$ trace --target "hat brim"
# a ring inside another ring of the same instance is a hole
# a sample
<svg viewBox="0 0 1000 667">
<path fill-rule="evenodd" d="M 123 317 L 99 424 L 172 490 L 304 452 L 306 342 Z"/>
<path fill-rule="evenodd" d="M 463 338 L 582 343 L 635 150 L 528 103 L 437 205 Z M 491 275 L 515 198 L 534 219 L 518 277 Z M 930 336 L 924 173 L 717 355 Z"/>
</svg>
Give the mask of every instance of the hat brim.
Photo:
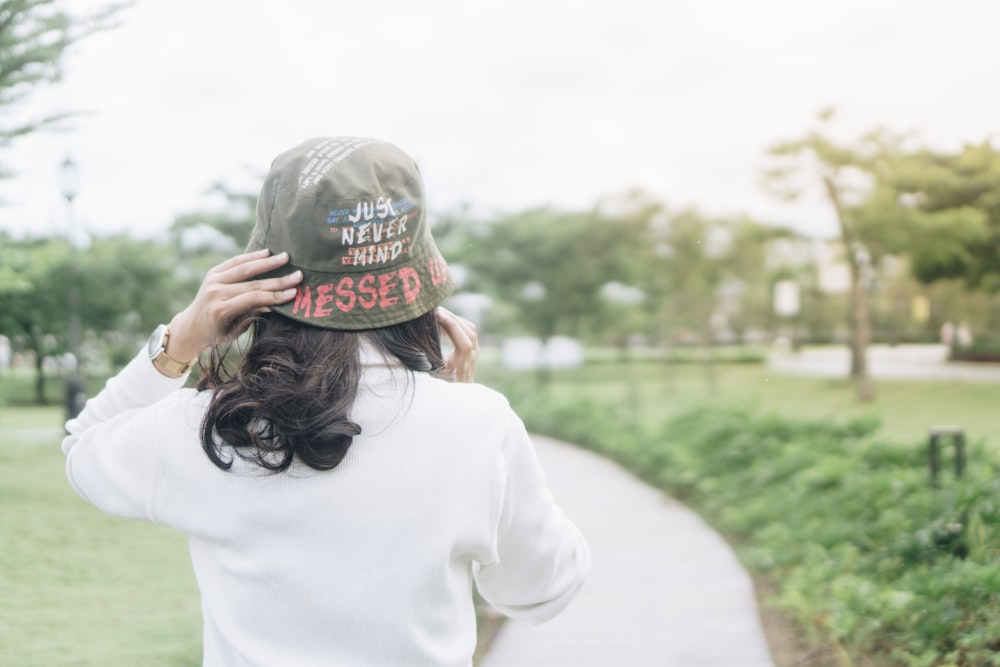
<svg viewBox="0 0 1000 667">
<path fill-rule="evenodd" d="M 272 306 L 272 310 L 290 319 L 318 328 L 358 331 L 382 328 L 414 319 L 434 309 L 455 290 L 455 280 L 433 243 L 414 247 L 412 255 L 405 264 L 396 266 L 372 265 L 369 270 L 357 266 L 353 273 L 329 273 L 302 268 L 296 265 L 294 257 L 280 269 L 255 279 L 289 274 L 297 269 L 303 272 L 303 278 L 297 289 L 295 298 L 283 304 Z"/>
</svg>

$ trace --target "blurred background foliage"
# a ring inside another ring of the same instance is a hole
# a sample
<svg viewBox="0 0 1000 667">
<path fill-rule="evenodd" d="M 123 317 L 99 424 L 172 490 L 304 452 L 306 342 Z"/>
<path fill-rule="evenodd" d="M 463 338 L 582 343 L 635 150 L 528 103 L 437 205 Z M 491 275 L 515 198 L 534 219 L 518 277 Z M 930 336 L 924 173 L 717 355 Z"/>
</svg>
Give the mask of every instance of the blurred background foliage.
<svg viewBox="0 0 1000 667">
<path fill-rule="evenodd" d="M 860 354 L 870 342 L 936 342 L 946 322 L 967 324 L 979 358 L 993 358 L 994 333 L 1000 321 L 1000 155 L 987 141 L 952 153 L 935 152 L 879 131 L 851 145 L 836 145 L 822 136 L 823 118 L 816 131 L 774 147 L 763 185 L 779 196 L 795 196 L 812 183 L 823 188 L 841 224 L 841 238 L 820 240 L 758 220 L 707 216 L 694 209 L 675 209 L 638 191 L 603 197 L 587 210 L 538 209 L 485 214 L 470 207 L 431 214 L 435 236 L 458 277 L 464 294 L 451 305 L 477 320 L 487 343 L 517 334 L 546 339 L 569 335 L 591 346 L 668 351 L 678 346 L 699 347 L 710 361 L 719 345 L 768 343 L 781 338 L 795 344 L 847 342 Z M 167 232 L 155 238 L 96 237 L 75 247 L 64 238 L 0 236 L 3 263 L 0 272 L 0 333 L 10 339 L 13 353 L 30 356 L 41 377 L 42 359 L 67 352 L 68 285 L 80 288 L 85 362 L 108 368 L 119 366 L 153 326 L 187 303 L 205 269 L 243 248 L 253 225 L 255 194 L 215 185 L 222 207 L 180 215 Z M 775 308 L 775 285 L 781 281 L 795 284 L 798 299 L 793 312 Z M 827 276 L 838 271 L 848 278 L 833 286 Z M 480 297 L 470 308 L 469 293 Z M 40 380 L 38 401 L 45 397 Z"/>
<path fill-rule="evenodd" d="M 676 208 L 643 192 L 595 193 L 593 206 L 582 210 L 480 211 L 472 203 L 456 210 L 430 212 L 436 238 L 458 277 L 463 291 L 450 305 L 478 322 L 487 343 L 522 334 L 545 342 L 557 336 L 572 336 L 587 346 L 655 350 L 669 356 L 675 348 L 697 348 L 710 378 L 718 345 L 787 342 L 791 344 L 848 343 L 852 353 L 851 374 L 861 401 L 874 398 L 865 357 L 869 343 L 936 342 L 946 326 L 967 335 L 956 337 L 956 355 L 978 360 L 1000 359 L 1000 210 L 1000 154 L 988 139 L 950 151 L 933 150 L 900 129 L 876 128 L 852 141 L 835 140 L 836 116 L 832 108 L 820 111 L 812 125 L 769 147 L 760 186 L 784 200 L 821 193 L 839 224 L 837 238 L 819 239 L 761 220 L 707 216 L 695 208 Z M 207 185 L 220 204 L 211 210 L 188 211 L 157 237 L 15 237 L 0 231 L 0 333 L 8 338 L 10 359 L 36 370 L 35 401 L 45 402 L 45 370 L 72 348 L 69 318 L 73 293 L 80 294 L 81 364 L 103 373 L 121 365 L 154 325 L 185 305 L 205 270 L 245 247 L 254 221 L 256 193 L 219 182 Z M 18 105 L 38 87 L 60 79 L 66 53 L 78 40 L 113 26 L 123 5 L 113 3 L 87 15 L 72 14 L 57 0 L 0 0 L 0 149 L 32 132 L 59 127 L 73 112 L 60 110 L 39 118 L 17 118 Z M 778 304 L 779 288 L 793 290 L 793 304 Z"/>
</svg>

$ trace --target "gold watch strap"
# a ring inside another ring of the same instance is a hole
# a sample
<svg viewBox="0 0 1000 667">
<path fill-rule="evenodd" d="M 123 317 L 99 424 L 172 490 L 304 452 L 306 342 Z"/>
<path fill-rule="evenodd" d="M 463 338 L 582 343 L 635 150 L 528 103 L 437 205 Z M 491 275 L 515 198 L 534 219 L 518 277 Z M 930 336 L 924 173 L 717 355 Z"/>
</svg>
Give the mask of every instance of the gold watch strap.
<svg viewBox="0 0 1000 667">
<path fill-rule="evenodd" d="M 187 372 L 193 364 L 193 360 L 189 362 L 181 362 L 171 357 L 165 350 L 162 350 L 153 360 L 154 366 L 164 374 L 170 377 L 179 377 Z"/>
<path fill-rule="evenodd" d="M 162 342 L 162 346 L 159 352 L 153 359 L 153 365 L 163 374 L 169 377 L 177 378 L 183 375 L 192 367 L 194 360 L 187 362 L 182 362 L 175 359 L 167 353 L 166 348 L 169 343 L 170 333 L 168 328 L 164 327 L 164 332 Z"/>
</svg>

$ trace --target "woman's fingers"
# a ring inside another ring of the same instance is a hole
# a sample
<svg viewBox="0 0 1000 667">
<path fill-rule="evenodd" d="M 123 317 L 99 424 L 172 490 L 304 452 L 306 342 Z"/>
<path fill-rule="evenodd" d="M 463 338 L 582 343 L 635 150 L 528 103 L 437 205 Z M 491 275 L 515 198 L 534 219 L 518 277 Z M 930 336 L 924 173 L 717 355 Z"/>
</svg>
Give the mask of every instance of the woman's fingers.
<svg viewBox="0 0 1000 667">
<path fill-rule="evenodd" d="M 284 252 L 274 255 L 269 255 L 269 251 L 265 250 L 257 252 L 244 254 L 232 258 L 218 265 L 209 271 L 207 275 L 223 283 L 230 284 L 248 281 L 257 276 L 279 268 L 288 262 L 289 258 L 288 254 Z"/>
<path fill-rule="evenodd" d="M 457 350 L 470 350 L 478 348 L 478 336 L 476 326 L 471 321 L 460 317 L 440 306 L 436 312 L 437 319 L 440 325 Z"/>
<path fill-rule="evenodd" d="M 286 264 L 289 259 L 287 252 L 272 256 L 265 250 L 236 256 L 225 261 L 208 271 L 197 294 L 191 304 L 171 321 L 170 328 L 171 334 L 168 353 L 175 351 L 183 361 L 193 357 L 206 347 L 223 342 L 241 331 L 241 324 L 253 312 L 289 301 L 295 296 L 295 287 L 302 279 L 302 272 L 295 271 L 285 275 L 254 280 L 255 277 L 275 270 Z"/>
<path fill-rule="evenodd" d="M 238 319 L 255 311 L 287 302 L 294 298 L 296 293 L 295 286 L 284 289 L 256 289 L 243 291 L 223 301 L 219 302 L 218 317 L 219 322 L 225 327 L 225 323 Z M 300 273 L 295 283 L 302 279 Z"/>
<path fill-rule="evenodd" d="M 444 308 L 439 307 L 436 312 L 438 322 L 442 329 L 451 341 L 456 349 L 467 349 L 475 346 L 475 326 L 468 322 L 468 327 L 460 318 Z M 473 327 L 470 334 L 469 326 Z"/>
<path fill-rule="evenodd" d="M 301 271 L 295 271 L 284 276 L 259 280 L 254 280 L 224 286 L 220 293 L 220 298 L 216 301 L 214 313 L 219 333 L 228 336 L 238 333 L 241 328 L 237 323 L 244 320 L 251 314 L 266 308 L 288 302 L 296 296 L 296 287 L 301 281 L 303 276 Z"/>
<path fill-rule="evenodd" d="M 269 257 L 278 257 L 281 255 L 271 255 L 270 250 L 266 249 L 256 251 L 242 254 L 231 257 L 217 265 L 211 268 L 208 272 L 209 274 L 221 272 L 240 264 L 257 259 Z"/>
<path fill-rule="evenodd" d="M 437 319 L 444 333 L 452 342 L 454 350 L 446 362 L 446 368 L 452 371 L 455 380 L 462 382 L 471 382 L 474 378 L 475 366 L 478 355 L 478 335 L 476 327 L 471 321 L 460 317 L 443 308 L 439 307 L 436 312 Z"/>
<path fill-rule="evenodd" d="M 219 298 L 223 300 L 232 300 L 247 294 L 256 295 L 268 305 L 285 301 L 295 295 L 294 287 L 302 280 L 302 271 L 295 271 L 287 275 L 259 280 L 252 280 L 230 284 L 216 283 Z M 292 289 L 290 296 L 282 301 L 274 301 L 275 296 Z"/>
</svg>

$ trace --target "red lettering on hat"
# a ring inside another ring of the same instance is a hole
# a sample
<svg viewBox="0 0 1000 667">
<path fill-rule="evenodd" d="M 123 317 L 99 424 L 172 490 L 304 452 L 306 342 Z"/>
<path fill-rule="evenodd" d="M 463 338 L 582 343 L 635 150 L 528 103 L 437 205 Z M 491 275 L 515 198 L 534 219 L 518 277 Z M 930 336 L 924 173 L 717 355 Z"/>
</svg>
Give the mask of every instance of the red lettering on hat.
<svg viewBox="0 0 1000 667">
<path fill-rule="evenodd" d="M 301 310 L 303 311 L 302 315 L 306 318 L 310 317 L 309 311 L 311 306 L 311 291 L 309 286 L 300 286 L 297 287 L 295 300 L 293 306 L 293 314 L 297 314 Z"/>
<path fill-rule="evenodd" d="M 439 258 L 433 257 L 429 259 L 429 267 L 432 283 L 435 286 L 448 282 L 448 270 L 444 261 Z"/>
<path fill-rule="evenodd" d="M 378 290 L 374 287 L 375 279 L 372 273 L 367 273 L 358 282 L 357 292 L 364 294 L 369 295 L 370 299 L 366 299 L 360 296 L 358 298 L 358 303 L 366 309 L 370 309 L 376 304 L 378 297 Z"/>
<path fill-rule="evenodd" d="M 388 293 L 397 287 L 397 282 L 391 280 L 396 276 L 396 271 L 390 271 L 379 275 L 379 308 L 385 308 L 391 306 L 398 302 L 398 296 L 389 297 Z"/>
<path fill-rule="evenodd" d="M 336 292 L 339 297 L 344 297 L 344 301 L 337 299 L 336 306 L 342 311 L 346 313 L 353 309 L 356 301 L 356 296 L 353 291 L 353 278 L 346 276 L 339 281 Z"/>
<path fill-rule="evenodd" d="M 317 286 L 317 297 L 313 313 L 313 317 L 328 317 L 332 312 L 332 308 L 324 306 L 334 300 L 334 296 L 330 294 L 334 287 L 332 283 Z"/>
<path fill-rule="evenodd" d="M 400 282 L 401 282 L 404 294 L 404 299 L 405 303 L 412 303 L 417 297 L 421 290 L 421 284 L 419 275 L 416 270 L 411 267 L 401 267 L 398 272 Z"/>
</svg>

